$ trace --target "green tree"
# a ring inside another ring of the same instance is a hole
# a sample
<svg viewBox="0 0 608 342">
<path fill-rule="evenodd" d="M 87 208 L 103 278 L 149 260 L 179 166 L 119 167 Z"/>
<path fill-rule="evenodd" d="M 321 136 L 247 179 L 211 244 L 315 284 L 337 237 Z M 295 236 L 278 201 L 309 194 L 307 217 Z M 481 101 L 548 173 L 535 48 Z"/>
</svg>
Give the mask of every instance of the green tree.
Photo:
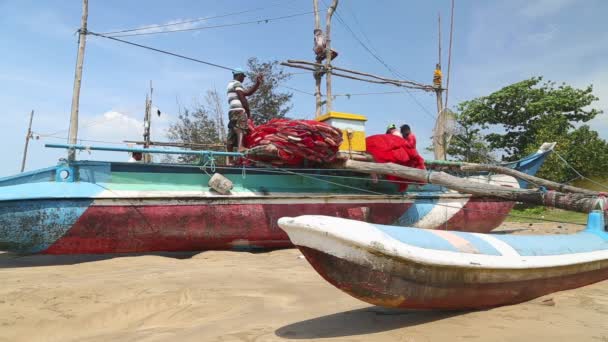
<svg viewBox="0 0 608 342">
<path fill-rule="evenodd" d="M 224 150 L 225 140 L 224 136 L 225 130 L 221 123 L 223 123 L 221 106 L 218 101 L 219 97 L 216 91 L 207 91 L 205 104 L 197 104 L 191 109 L 186 108 L 181 110 L 176 121 L 170 125 L 167 131 L 167 136 L 169 140 L 181 143 L 186 147 L 198 150 Z M 178 161 L 183 162 L 196 162 L 198 157 L 185 155 L 178 156 Z M 165 161 L 170 161 L 172 158 L 165 158 Z"/>
<path fill-rule="evenodd" d="M 489 95 L 464 102 L 459 105 L 459 122 L 465 129 L 463 140 L 470 142 L 474 148 L 479 136 L 483 138 L 491 150 L 501 152 L 505 160 L 516 160 L 535 151 L 544 142 L 557 142 L 556 152 L 569 162 L 572 167 L 586 176 L 597 175 L 608 168 L 608 145 L 588 125 L 581 125 L 603 112 L 589 106 L 598 99 L 592 92 L 592 85 L 579 90 L 563 83 L 558 86 L 553 82 L 543 82 L 541 77 L 535 77 L 505 87 Z M 547 160 L 538 175 L 561 183 L 572 179 L 578 175 L 555 154 Z M 467 155 L 457 145 L 453 151 L 455 155 Z M 482 132 L 491 132 L 484 136 Z"/>
<path fill-rule="evenodd" d="M 567 134 L 577 123 L 590 121 L 602 111 L 587 107 L 599 99 L 592 94 L 593 87 L 589 86 L 583 89 L 577 89 L 565 84 L 557 85 L 553 82 L 542 82 L 542 77 L 535 77 L 505 87 L 490 95 L 463 102 L 460 106 L 461 112 L 484 129 L 493 128 L 502 129 L 502 133 L 492 132 L 485 137 L 492 149 L 503 149 L 508 160 L 513 160 L 523 157 L 530 144 L 536 143 L 535 138 L 541 131 L 550 129 L 555 136 Z"/>
<path fill-rule="evenodd" d="M 282 82 L 290 79 L 291 75 L 287 73 L 279 66 L 278 61 L 261 62 L 256 58 L 250 58 L 247 63 L 248 70 L 246 72 L 248 80 L 253 81 L 256 75 L 261 74 L 264 76 L 264 81 L 257 91 L 252 95 L 248 97 L 249 104 L 254 123 L 257 125 L 268 122 L 272 119 L 285 117 L 292 107 L 290 103 L 293 94 L 288 92 L 280 92 L 278 88 Z"/>
<path fill-rule="evenodd" d="M 495 159 L 491 154 L 490 149 L 481 132 L 480 126 L 475 124 L 467 114 L 460 111 L 460 114 L 456 114 L 456 118 L 457 126 L 456 131 L 451 140 L 447 152 L 451 157 L 451 158 L 460 161 L 479 163 L 485 163 L 493 161 Z"/>
</svg>

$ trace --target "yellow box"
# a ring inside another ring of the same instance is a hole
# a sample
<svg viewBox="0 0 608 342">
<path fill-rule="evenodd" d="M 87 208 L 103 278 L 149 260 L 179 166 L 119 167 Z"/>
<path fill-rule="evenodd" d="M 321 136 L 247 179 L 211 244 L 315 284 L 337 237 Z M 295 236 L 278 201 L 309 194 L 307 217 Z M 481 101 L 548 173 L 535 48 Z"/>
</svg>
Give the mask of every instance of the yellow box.
<svg viewBox="0 0 608 342">
<path fill-rule="evenodd" d="M 348 150 L 366 152 L 365 133 L 365 122 L 367 119 L 365 116 L 356 114 L 337 112 L 333 112 L 333 111 L 314 119 L 317 121 L 326 123 L 341 130 L 343 134 L 343 141 L 340 147 L 340 151 L 350 151 Z M 349 137 L 349 132 L 351 136 Z"/>
</svg>

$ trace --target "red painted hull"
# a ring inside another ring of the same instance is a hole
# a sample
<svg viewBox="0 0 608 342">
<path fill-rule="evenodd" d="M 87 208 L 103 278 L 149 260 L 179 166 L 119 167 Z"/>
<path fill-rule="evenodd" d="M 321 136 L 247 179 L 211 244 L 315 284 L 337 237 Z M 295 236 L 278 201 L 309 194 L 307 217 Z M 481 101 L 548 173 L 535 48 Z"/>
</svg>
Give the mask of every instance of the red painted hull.
<svg viewBox="0 0 608 342">
<path fill-rule="evenodd" d="M 168 205 L 98 206 L 94 205 L 88 208 L 67 233 L 42 253 L 49 254 L 88 254 L 166 251 L 183 251 L 216 250 L 247 248 L 278 248 L 293 247 L 286 233 L 278 227 L 277 221 L 280 217 L 312 214 L 333 216 L 382 224 L 392 224 L 412 203 L 327 203 L 299 204 L 254 204 Z"/>
<path fill-rule="evenodd" d="M 376 305 L 395 308 L 452 310 L 481 309 L 523 302 L 553 292 L 575 288 L 608 279 L 608 260 L 599 261 L 583 265 L 565 266 L 561 268 L 574 267 L 581 271 L 562 276 L 543 276 L 543 272 L 550 270 L 487 270 L 478 272 L 506 272 L 514 279 L 522 275 L 534 274 L 534 280 L 464 283 L 462 275 L 463 270 L 457 270 L 444 267 L 432 267 L 413 264 L 398 264 L 388 261 L 384 268 L 390 272 L 383 272 L 364 266 L 306 247 L 298 246 L 309 262 L 324 279 L 341 290 L 358 299 Z M 551 272 L 556 272 L 560 268 L 552 268 Z M 426 275 L 428 279 L 422 279 Z"/>
<path fill-rule="evenodd" d="M 450 230 L 483 233 L 487 233 L 496 228 L 505 221 L 506 216 L 512 209 L 515 203 L 514 202 L 483 198 L 471 198 L 458 213 L 448 220 L 446 229 Z"/>
</svg>

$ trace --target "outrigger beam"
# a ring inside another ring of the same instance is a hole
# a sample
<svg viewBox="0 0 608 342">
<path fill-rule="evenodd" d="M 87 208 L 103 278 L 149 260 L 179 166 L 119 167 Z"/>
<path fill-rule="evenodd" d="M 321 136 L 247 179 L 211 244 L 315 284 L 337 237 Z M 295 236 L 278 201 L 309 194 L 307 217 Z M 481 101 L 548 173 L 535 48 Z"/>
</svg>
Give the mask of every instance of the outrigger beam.
<svg viewBox="0 0 608 342">
<path fill-rule="evenodd" d="M 172 149 L 163 149 L 128 147 L 91 146 L 75 144 L 45 144 L 45 147 L 50 148 L 60 148 L 74 150 L 82 150 L 91 151 L 95 150 L 100 151 L 129 152 L 133 152 L 157 154 L 174 154 L 189 155 L 212 156 L 230 156 L 243 157 L 244 153 L 234 152 L 215 151 L 203 150 L 199 151 Z"/>
<path fill-rule="evenodd" d="M 579 212 L 588 213 L 600 206 L 604 211 L 608 206 L 608 200 L 604 195 L 599 196 L 577 193 L 566 193 L 550 190 L 540 190 L 513 188 L 490 184 L 485 184 L 450 175 L 444 172 L 440 172 L 416 169 L 392 163 L 374 163 L 351 160 L 335 161 L 332 167 L 353 170 L 364 173 L 373 174 L 391 175 L 423 183 L 435 184 L 443 186 L 449 189 L 478 196 L 491 197 L 532 204 L 552 207 Z"/>
</svg>

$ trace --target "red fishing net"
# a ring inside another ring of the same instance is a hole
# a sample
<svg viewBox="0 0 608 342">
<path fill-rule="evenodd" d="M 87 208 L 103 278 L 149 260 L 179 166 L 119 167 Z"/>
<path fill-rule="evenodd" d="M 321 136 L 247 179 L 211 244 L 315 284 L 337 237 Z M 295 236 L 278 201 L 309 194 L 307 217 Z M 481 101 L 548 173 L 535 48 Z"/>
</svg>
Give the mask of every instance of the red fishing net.
<svg viewBox="0 0 608 342">
<path fill-rule="evenodd" d="M 333 161 L 337 155 L 339 147 L 342 142 L 342 134 L 340 130 L 327 124 L 311 120 L 299 120 L 275 119 L 265 124 L 252 128 L 250 133 L 245 140 L 245 147 L 250 148 L 265 145 L 272 145 L 277 148 L 279 159 L 270 162 L 276 165 L 286 165 L 295 166 L 302 165 L 305 160 L 321 163 Z M 254 157 L 256 160 L 260 157 Z"/>
<path fill-rule="evenodd" d="M 397 136 L 389 134 L 380 134 L 367 137 L 366 140 L 366 146 L 367 152 L 371 154 L 376 162 L 381 163 L 394 163 L 410 167 L 421 169 L 425 169 L 424 159 L 418 154 L 417 150 L 413 147 L 409 141 Z M 386 179 L 396 181 L 407 181 L 407 180 L 392 176 L 386 176 Z M 399 183 L 399 191 L 405 191 L 407 188 L 407 183 Z"/>
</svg>

